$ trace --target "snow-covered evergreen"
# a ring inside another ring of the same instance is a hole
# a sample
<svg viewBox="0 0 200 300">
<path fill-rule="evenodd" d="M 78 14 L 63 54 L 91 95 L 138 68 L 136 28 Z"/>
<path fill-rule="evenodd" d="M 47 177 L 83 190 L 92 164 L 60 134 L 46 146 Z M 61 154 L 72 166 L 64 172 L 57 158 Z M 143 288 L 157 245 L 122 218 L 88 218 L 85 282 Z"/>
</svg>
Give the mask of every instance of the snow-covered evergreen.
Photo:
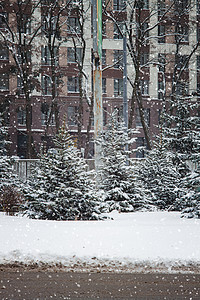
<svg viewBox="0 0 200 300">
<path fill-rule="evenodd" d="M 27 183 L 24 189 L 24 194 L 27 201 L 24 208 L 27 215 L 32 218 L 56 220 L 76 220 L 74 219 L 87 220 L 96 219 L 100 218 L 100 211 L 98 207 L 98 202 L 96 198 L 91 179 L 86 169 L 87 167 L 85 162 L 80 153 L 75 147 L 72 139 L 65 129 L 64 123 L 60 131 L 55 140 L 55 148 L 50 150 L 49 152 L 41 156 L 40 163 Z"/>
<path fill-rule="evenodd" d="M 3 120 L 1 116 L 0 117 L 0 194 L 2 188 L 8 185 L 15 184 L 15 176 L 13 173 L 13 159 L 7 154 L 9 144 L 8 137 L 8 131 L 6 127 L 4 126 L 3 125 Z"/>
<path fill-rule="evenodd" d="M 142 196 L 138 193 L 137 186 L 135 179 L 135 176 L 133 172 L 133 167 L 129 163 L 128 153 L 126 150 L 126 145 L 130 144 L 134 140 L 129 140 L 128 133 L 124 128 L 123 123 L 117 120 L 116 112 L 110 115 L 110 120 L 105 130 L 97 142 L 101 143 L 102 149 L 102 161 L 103 163 L 99 171 L 100 175 L 100 181 L 99 188 L 103 190 L 103 199 L 107 204 L 108 210 L 111 211 L 115 209 L 123 212 L 132 211 L 144 205 L 144 201 Z"/>
<path fill-rule="evenodd" d="M 9 141 L 8 140 L 8 132 L 7 128 L 3 125 L 3 120 L 0 115 L 0 209 L 4 211 L 9 214 L 12 214 L 18 211 L 20 205 L 22 200 L 21 195 L 19 192 L 19 188 L 20 184 L 19 180 L 16 174 L 14 174 L 14 158 L 11 158 L 8 154 Z"/>
<path fill-rule="evenodd" d="M 196 101 L 194 102 L 190 99 L 185 98 L 177 98 L 173 105 L 164 115 L 164 124 L 163 128 L 164 132 L 164 137 L 166 144 L 167 149 L 173 153 L 172 157 L 173 163 L 181 177 L 181 184 L 187 191 L 187 195 L 181 198 L 181 201 L 179 201 L 179 207 L 183 208 L 183 212 L 185 216 L 193 216 L 198 215 L 199 200 L 199 194 L 198 189 L 200 181 L 199 171 L 195 171 L 190 167 L 193 165 L 200 166 L 200 121 L 199 117 L 194 113 L 198 111 L 199 105 Z M 196 184 L 194 184 L 194 179 L 195 177 Z M 191 212 L 196 210 L 196 213 Z"/>
<path fill-rule="evenodd" d="M 181 185 L 181 177 L 175 166 L 172 161 L 171 154 L 170 152 L 166 150 L 165 146 L 162 139 L 161 135 L 159 142 L 154 142 L 154 146 L 152 150 L 148 151 L 146 157 L 136 169 L 136 177 L 141 186 L 145 192 L 151 199 L 153 204 L 160 209 L 178 209 L 177 204 L 182 195 L 186 192 Z"/>
<path fill-rule="evenodd" d="M 188 178 L 184 178 L 184 184 L 187 183 L 188 192 L 187 193 L 181 200 L 182 200 L 181 203 L 183 208 L 182 213 L 182 217 L 191 218 L 195 217 L 196 218 L 200 218 L 200 167 L 197 167 L 195 170 L 191 171 L 187 177 Z"/>
<path fill-rule="evenodd" d="M 198 109 L 198 104 L 193 104 L 191 99 L 178 98 L 174 103 L 172 108 L 165 112 L 164 115 L 163 137 L 166 143 L 167 150 L 173 151 L 174 155 L 173 160 L 183 177 L 190 171 L 188 167 L 187 161 L 194 163 L 200 162 L 200 121 L 198 116 L 194 115 L 194 111 Z"/>
</svg>

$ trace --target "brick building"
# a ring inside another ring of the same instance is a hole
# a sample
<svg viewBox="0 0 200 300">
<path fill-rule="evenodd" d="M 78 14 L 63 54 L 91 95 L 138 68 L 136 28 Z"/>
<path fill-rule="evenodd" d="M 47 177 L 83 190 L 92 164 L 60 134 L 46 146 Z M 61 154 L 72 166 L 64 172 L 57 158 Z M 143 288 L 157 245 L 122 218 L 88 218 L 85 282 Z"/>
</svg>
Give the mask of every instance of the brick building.
<svg viewBox="0 0 200 300">
<path fill-rule="evenodd" d="M 28 68 L 28 76 L 32 81 L 29 95 L 31 106 L 31 132 L 33 148 L 32 156 L 36 157 L 41 145 L 45 140 L 48 147 L 56 131 L 56 106 L 58 111 L 60 125 L 65 118 L 69 129 L 76 139 L 81 132 L 81 141 L 78 146 L 85 150 L 86 142 L 90 137 L 87 157 L 91 158 L 94 154 L 93 145 L 93 126 L 91 108 L 91 103 L 93 91 L 92 84 L 92 51 L 93 41 L 92 18 L 92 6 L 89 0 L 68 1 L 60 0 L 27 0 L 17 4 L 15 0 L 2 1 L 0 12 L 0 108 L 9 127 L 9 133 L 12 141 L 10 153 L 21 157 L 27 157 L 27 101 L 22 81 L 24 77 L 20 73 L 20 66 Z M 134 147 L 145 145 L 145 136 L 141 121 L 141 108 L 133 88 L 138 89 L 144 117 L 149 134 L 151 138 L 157 134 L 161 111 L 166 99 L 176 96 L 189 97 L 194 101 L 198 101 L 200 92 L 200 4 L 198 0 L 157 0 L 132 1 L 118 0 L 104 0 L 103 5 L 103 46 L 102 69 L 103 121 L 105 125 L 109 117 L 109 113 L 117 108 L 121 116 L 123 101 L 123 70 L 122 66 L 123 48 L 123 25 L 126 24 L 127 42 L 127 57 L 129 110 L 133 113 L 131 126 L 139 130 Z M 52 101 L 58 105 L 53 106 Z M 24 49 L 22 40 L 26 46 Z M 52 48 L 54 55 L 52 59 Z"/>
</svg>

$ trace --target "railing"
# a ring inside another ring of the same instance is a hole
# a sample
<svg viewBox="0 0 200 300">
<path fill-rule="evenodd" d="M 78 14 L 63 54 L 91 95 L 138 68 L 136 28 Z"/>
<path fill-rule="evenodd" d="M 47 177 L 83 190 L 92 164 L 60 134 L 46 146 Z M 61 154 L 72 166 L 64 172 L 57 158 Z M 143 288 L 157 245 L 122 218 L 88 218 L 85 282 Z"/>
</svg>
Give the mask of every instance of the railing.
<svg viewBox="0 0 200 300">
<path fill-rule="evenodd" d="M 40 159 L 18 159 L 20 160 L 16 160 L 14 164 L 14 172 L 18 175 L 20 179 L 25 180 L 31 175 L 31 170 L 38 164 L 39 160 Z"/>
<path fill-rule="evenodd" d="M 20 179 L 25 180 L 31 175 L 31 172 L 38 163 L 39 161 L 39 159 L 19 159 L 15 161 L 14 168 L 14 172 L 18 175 Z M 95 163 L 94 159 L 86 159 L 86 162 L 88 166 L 88 170 L 93 170 L 95 167 Z M 133 159 L 134 161 L 134 163 L 139 163 L 139 162 L 144 159 Z"/>
</svg>

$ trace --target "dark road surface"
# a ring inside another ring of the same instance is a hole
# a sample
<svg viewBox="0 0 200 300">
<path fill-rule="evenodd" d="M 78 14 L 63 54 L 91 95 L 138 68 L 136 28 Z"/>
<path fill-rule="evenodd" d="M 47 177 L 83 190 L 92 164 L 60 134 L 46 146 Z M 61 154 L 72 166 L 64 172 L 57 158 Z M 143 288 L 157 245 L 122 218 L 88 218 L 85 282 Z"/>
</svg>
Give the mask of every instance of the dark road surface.
<svg viewBox="0 0 200 300">
<path fill-rule="evenodd" d="M 0 300 L 11 299 L 17 300 L 20 299 L 30 300 L 59 299 L 130 299 L 150 300 L 167 299 L 173 300 L 180 299 L 200 299 L 200 275 L 187 274 L 183 275 L 177 274 L 122 274 L 98 273 L 89 273 L 91 274 L 81 273 L 53 272 L 23 271 L 14 271 L 0 270 Z"/>
</svg>

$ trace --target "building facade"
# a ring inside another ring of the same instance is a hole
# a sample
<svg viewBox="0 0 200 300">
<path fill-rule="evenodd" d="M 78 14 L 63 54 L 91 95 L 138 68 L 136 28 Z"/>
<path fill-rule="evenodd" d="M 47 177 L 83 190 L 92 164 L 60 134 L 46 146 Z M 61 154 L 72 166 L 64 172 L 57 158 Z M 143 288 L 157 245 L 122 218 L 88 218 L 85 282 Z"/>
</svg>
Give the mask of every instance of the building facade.
<svg viewBox="0 0 200 300">
<path fill-rule="evenodd" d="M 12 142 L 10 150 L 10 155 L 16 155 L 22 158 L 30 157 L 27 153 L 27 134 L 31 136 L 32 151 L 31 156 L 35 157 L 44 143 L 49 148 L 52 144 L 52 138 L 63 121 L 67 123 L 69 131 L 77 141 L 78 145 L 87 158 L 91 158 L 94 154 L 93 131 L 93 48 L 92 3 L 87 0 L 70 1 L 60 0 L 32 0 L 22 1 L 8 0 L 1 3 L 0 11 L 0 109 L 3 114 L 5 122 L 9 127 L 9 134 Z M 134 147 L 146 146 L 146 135 L 152 139 L 159 131 L 160 118 L 162 109 L 168 99 L 176 97 L 187 97 L 198 103 L 200 94 L 200 4 L 198 0 L 146 0 L 142 1 L 104 0 L 102 5 L 103 15 L 102 34 L 103 32 L 102 70 L 103 122 L 105 126 L 109 118 L 109 114 L 117 109 L 120 118 L 123 110 L 123 50 L 123 36 L 126 32 L 127 46 L 128 93 L 129 111 L 129 126 L 138 129 L 137 138 Z M 141 158 L 142 152 L 135 155 Z"/>
</svg>

